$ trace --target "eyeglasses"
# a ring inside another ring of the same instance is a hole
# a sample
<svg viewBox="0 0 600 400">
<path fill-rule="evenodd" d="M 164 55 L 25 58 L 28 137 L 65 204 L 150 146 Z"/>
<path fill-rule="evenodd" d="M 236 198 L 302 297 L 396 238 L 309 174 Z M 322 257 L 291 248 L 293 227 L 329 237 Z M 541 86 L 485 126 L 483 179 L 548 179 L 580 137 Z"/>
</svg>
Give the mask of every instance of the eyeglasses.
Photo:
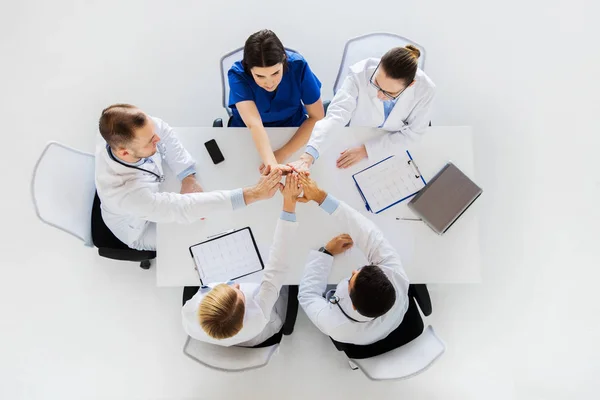
<svg viewBox="0 0 600 400">
<path fill-rule="evenodd" d="M 408 86 L 404 88 L 401 92 L 394 96 L 391 93 L 384 90 L 378 85 L 375 83 L 373 79 L 379 67 L 379 64 L 378 64 L 369 81 L 372 86 L 377 89 L 378 92 L 380 92 L 389 99 L 391 100 L 395 100 L 406 90 Z"/>
</svg>

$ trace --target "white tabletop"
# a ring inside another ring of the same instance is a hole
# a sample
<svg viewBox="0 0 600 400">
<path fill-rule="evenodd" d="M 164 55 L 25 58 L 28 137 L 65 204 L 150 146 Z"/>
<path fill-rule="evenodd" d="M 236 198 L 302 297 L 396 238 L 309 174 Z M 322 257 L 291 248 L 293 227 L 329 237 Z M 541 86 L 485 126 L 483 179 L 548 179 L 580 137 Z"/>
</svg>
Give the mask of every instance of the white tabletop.
<svg viewBox="0 0 600 400">
<path fill-rule="evenodd" d="M 311 173 L 321 188 L 347 203 L 375 222 L 398 251 L 409 278 L 413 283 L 480 283 L 480 252 L 478 236 L 478 204 L 485 200 L 485 195 L 475 202 L 443 236 L 439 236 L 423 223 L 418 221 L 397 221 L 396 217 L 413 217 L 405 201 L 377 215 L 368 213 L 350 175 L 380 160 L 365 160 L 345 171 L 335 168 L 335 161 L 340 152 L 349 147 L 381 134 L 381 130 L 361 128 L 344 128 L 337 132 L 333 132 L 335 144 L 313 166 Z M 254 204 L 240 210 L 215 215 L 191 224 L 158 224 L 157 253 L 157 285 L 162 286 L 198 285 L 199 281 L 188 248 L 212 235 L 235 228 L 250 226 L 266 263 L 276 222 L 281 212 L 282 198 L 277 193 L 272 199 Z M 252 185 L 258 180 L 260 160 L 249 132 L 242 128 L 187 128 L 174 128 L 182 143 L 197 161 L 198 178 L 205 191 L 238 188 Z M 475 181 L 473 158 L 473 141 L 471 127 L 430 127 L 421 141 L 397 148 L 396 152 L 409 150 L 426 180 L 430 179 L 450 160 Z M 332 237 L 341 232 L 333 219 L 314 203 L 297 205 L 298 234 L 293 254 L 294 261 L 287 278 L 286 284 L 299 284 L 302 274 L 309 249 L 318 249 Z M 359 249 L 352 249 L 343 255 L 337 257 L 329 279 L 329 283 L 337 283 L 343 278 L 349 276 L 352 270 L 365 264 L 366 260 Z M 287 128 L 267 129 L 274 149 L 286 142 L 296 130 Z M 218 165 L 213 164 L 203 144 L 215 138 L 226 160 Z M 166 180 L 162 188 L 166 191 L 180 191 L 180 184 L 172 172 L 165 168 Z M 241 279 L 240 281 L 260 281 L 262 272 Z M 297 159 L 300 152 L 289 161 Z"/>
</svg>

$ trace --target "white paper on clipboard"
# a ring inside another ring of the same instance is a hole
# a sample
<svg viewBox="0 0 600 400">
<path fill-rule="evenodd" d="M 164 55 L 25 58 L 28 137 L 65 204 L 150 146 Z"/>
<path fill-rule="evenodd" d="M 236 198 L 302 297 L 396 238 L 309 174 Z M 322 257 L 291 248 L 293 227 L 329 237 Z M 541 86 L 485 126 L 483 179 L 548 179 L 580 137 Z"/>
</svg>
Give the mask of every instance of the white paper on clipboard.
<svg viewBox="0 0 600 400">
<path fill-rule="evenodd" d="M 253 237 L 250 228 L 244 228 L 222 236 L 194 245 L 190 247 L 190 252 L 193 259 L 202 284 L 214 282 L 224 282 L 263 270 L 264 266 Z"/>
<path fill-rule="evenodd" d="M 377 163 L 354 175 L 353 177 L 365 201 L 368 208 L 374 213 L 378 213 L 392 206 L 413 196 L 425 186 L 425 182 L 410 155 L 411 154 L 407 152 L 397 155 L 391 156 Z"/>
</svg>

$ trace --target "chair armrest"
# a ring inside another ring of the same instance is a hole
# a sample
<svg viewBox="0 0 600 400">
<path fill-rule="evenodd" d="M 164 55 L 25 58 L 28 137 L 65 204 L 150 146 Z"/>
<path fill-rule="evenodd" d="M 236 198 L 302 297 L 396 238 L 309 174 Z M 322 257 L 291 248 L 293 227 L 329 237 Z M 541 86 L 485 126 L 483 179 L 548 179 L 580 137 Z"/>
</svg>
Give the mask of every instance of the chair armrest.
<svg viewBox="0 0 600 400">
<path fill-rule="evenodd" d="M 102 257 L 117 260 L 130 261 L 139 262 L 156 258 L 156 251 L 140 251 L 132 249 L 122 249 L 102 248 L 98 248 L 98 254 Z"/>
<path fill-rule="evenodd" d="M 426 284 L 411 284 L 409 287 L 409 296 L 412 296 L 425 316 L 429 316 L 432 312 L 432 305 L 429 293 Z"/>
</svg>

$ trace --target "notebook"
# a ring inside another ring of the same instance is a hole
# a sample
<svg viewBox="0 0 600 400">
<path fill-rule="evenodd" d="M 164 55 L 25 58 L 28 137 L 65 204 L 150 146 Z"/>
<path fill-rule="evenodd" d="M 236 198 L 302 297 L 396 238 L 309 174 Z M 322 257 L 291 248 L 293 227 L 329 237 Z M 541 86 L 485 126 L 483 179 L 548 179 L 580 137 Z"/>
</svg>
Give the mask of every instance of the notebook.
<svg viewBox="0 0 600 400">
<path fill-rule="evenodd" d="M 202 285 L 214 282 L 224 282 L 242 277 L 263 270 L 264 266 L 250 227 L 247 227 L 242 229 L 230 232 L 189 247 L 190 253 L 194 261 L 199 278 Z"/>
<path fill-rule="evenodd" d="M 391 156 L 353 175 L 353 178 L 366 206 L 367 210 L 377 214 L 413 196 L 417 193 L 424 187 L 426 183 L 412 157 L 408 151 L 404 153 Z"/>
<path fill-rule="evenodd" d="M 408 207 L 420 217 L 428 225 L 438 234 L 442 234 L 448 230 L 452 225 L 482 193 L 482 189 L 478 186 L 459 169 L 453 163 L 448 163 L 442 169 L 408 204 Z"/>
</svg>

